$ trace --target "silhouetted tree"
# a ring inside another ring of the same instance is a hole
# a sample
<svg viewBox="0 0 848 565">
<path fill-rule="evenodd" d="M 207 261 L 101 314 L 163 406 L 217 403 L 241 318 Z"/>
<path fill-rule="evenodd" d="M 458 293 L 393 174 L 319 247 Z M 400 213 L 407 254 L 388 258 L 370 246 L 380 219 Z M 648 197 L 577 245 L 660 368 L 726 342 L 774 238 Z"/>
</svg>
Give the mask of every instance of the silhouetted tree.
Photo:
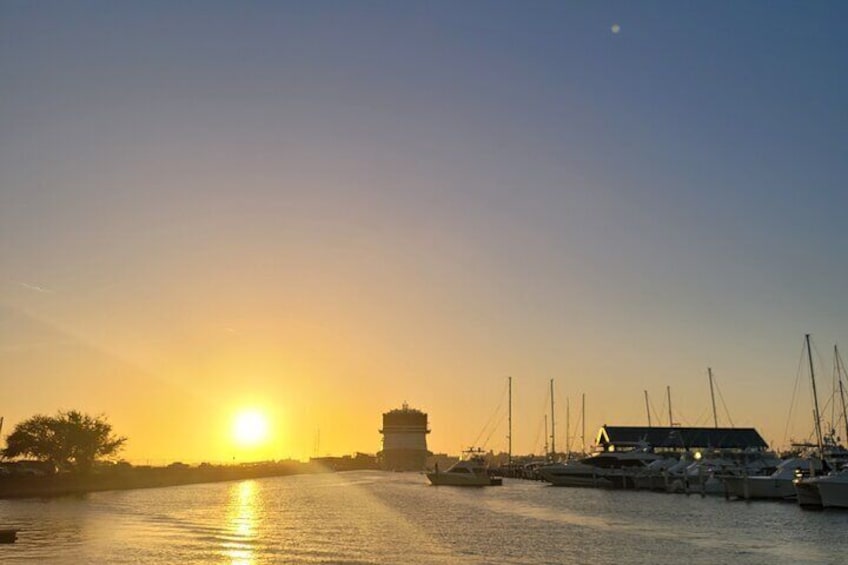
<svg viewBox="0 0 848 565">
<path fill-rule="evenodd" d="M 73 469 L 83 472 L 89 471 L 96 459 L 114 454 L 122 448 L 127 438 L 112 435 L 112 427 L 103 416 L 93 417 L 78 411 L 60 412 L 55 416 L 36 415 L 18 424 L 6 440 L 7 447 L 1 451 L 3 457 L 9 458 L 25 455 L 49 462 L 59 467 Z"/>
</svg>

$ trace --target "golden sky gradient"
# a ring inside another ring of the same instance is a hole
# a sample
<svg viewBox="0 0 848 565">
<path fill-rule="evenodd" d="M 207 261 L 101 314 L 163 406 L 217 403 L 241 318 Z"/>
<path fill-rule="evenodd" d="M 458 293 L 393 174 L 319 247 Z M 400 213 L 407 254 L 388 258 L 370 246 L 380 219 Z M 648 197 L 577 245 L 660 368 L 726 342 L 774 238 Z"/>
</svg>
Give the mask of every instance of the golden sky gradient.
<svg viewBox="0 0 848 565">
<path fill-rule="evenodd" d="M 33 414 L 72 408 L 106 416 L 128 441 L 124 456 L 133 461 L 226 461 L 379 451 L 381 414 L 406 402 L 430 414 L 430 450 L 455 454 L 475 441 L 494 451 L 506 450 L 505 379 L 514 377 L 514 452 L 541 452 L 549 379 L 555 379 L 559 446 L 564 445 L 566 401 L 576 428 L 581 395 L 586 394 L 588 436 L 602 424 L 645 425 L 644 389 L 664 423 L 666 386 L 671 386 L 676 422 L 708 426 L 712 419 L 706 367 L 712 367 L 734 426 L 754 426 L 777 447 L 812 434 L 808 386 L 799 361 L 804 333 L 814 334 L 825 399 L 831 391 L 831 347 L 846 338 L 846 201 L 844 32 L 825 6 L 759 11 L 697 6 L 423 3 L 237 5 L 214 2 L 199 6 L 123 5 L 101 10 L 86 5 L 15 3 L 0 7 L 0 372 L 6 431 Z M 247 408 L 265 412 L 271 427 L 267 443 L 249 449 L 232 441 L 233 418 Z M 720 423 L 731 424 L 720 402 Z"/>
</svg>

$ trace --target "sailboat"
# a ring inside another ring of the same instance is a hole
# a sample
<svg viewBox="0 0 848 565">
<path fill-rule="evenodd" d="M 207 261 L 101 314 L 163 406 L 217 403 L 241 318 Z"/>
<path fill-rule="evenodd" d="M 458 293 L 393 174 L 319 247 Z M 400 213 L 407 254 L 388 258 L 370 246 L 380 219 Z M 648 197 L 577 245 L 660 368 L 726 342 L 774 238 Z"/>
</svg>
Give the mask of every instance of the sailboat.
<svg viewBox="0 0 848 565">
<path fill-rule="evenodd" d="M 813 473 L 808 477 L 799 477 L 794 480 L 794 485 L 798 502 L 803 507 L 835 507 L 848 508 L 848 468 L 844 468 L 840 471 L 818 476 Z M 822 436 L 814 377 L 812 377 L 812 360 L 810 360 L 811 374 L 815 403 L 816 431 L 818 440 L 819 454 L 823 465 L 828 465 L 832 468 L 838 468 L 848 462 L 848 455 L 843 447 L 837 443 L 834 429 L 826 436 Z M 844 391 L 842 383 L 842 373 L 843 365 L 836 346 L 834 346 L 835 371 L 838 377 L 843 416 L 846 426 L 846 434 L 848 434 L 848 414 L 846 410 Z M 806 341 L 809 348 L 809 334 Z"/>
</svg>

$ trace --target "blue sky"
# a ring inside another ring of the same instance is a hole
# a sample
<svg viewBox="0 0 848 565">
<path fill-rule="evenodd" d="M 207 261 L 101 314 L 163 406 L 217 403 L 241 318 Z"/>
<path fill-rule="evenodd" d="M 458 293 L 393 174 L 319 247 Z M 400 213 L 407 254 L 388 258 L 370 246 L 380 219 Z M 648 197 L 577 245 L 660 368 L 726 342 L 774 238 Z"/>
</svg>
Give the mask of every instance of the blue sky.
<svg viewBox="0 0 848 565">
<path fill-rule="evenodd" d="M 782 442 L 803 333 L 810 332 L 821 347 L 823 374 L 830 376 L 829 347 L 845 338 L 846 153 L 848 136 L 845 6 L 836 2 L 603 2 L 306 2 L 54 3 L 5 2 L 0 9 L 0 337 L 0 378 L 13 381 L 31 400 L 9 409 L 8 421 L 67 406 L 108 413 L 134 440 L 136 456 L 166 457 L 180 450 L 144 425 L 138 398 L 121 394 L 121 378 L 152 390 L 148 408 L 181 389 L 187 408 L 169 426 L 185 431 L 199 412 L 227 413 L 231 399 L 281 405 L 295 455 L 309 451 L 318 426 L 329 451 L 375 451 L 374 416 L 407 400 L 431 413 L 435 449 L 455 451 L 484 424 L 508 374 L 522 384 L 520 450 L 534 450 L 547 381 L 555 377 L 564 396 L 589 395 L 588 425 L 643 423 L 642 389 L 660 398 L 667 384 L 680 395 L 680 415 L 695 424 L 707 405 L 705 367 L 712 365 L 739 423 L 759 427 L 769 441 Z M 80 378 L 104 397 L 75 396 L 65 388 Z M 797 437 L 809 432 L 801 419 L 792 426 Z"/>
</svg>

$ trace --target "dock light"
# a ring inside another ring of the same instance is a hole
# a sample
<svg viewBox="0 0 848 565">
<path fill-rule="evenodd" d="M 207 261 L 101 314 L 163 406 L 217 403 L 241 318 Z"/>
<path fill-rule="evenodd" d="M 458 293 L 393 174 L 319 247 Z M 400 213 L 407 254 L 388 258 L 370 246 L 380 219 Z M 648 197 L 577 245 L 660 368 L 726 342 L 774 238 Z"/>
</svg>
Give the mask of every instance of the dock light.
<svg viewBox="0 0 848 565">
<path fill-rule="evenodd" d="M 702 456 L 702 454 L 700 451 L 696 451 L 694 454 L 694 459 L 697 461 L 701 460 Z"/>
<path fill-rule="evenodd" d="M 615 450 L 615 446 L 612 444 L 611 443 L 608 447 L 608 452 L 614 452 Z"/>
</svg>

